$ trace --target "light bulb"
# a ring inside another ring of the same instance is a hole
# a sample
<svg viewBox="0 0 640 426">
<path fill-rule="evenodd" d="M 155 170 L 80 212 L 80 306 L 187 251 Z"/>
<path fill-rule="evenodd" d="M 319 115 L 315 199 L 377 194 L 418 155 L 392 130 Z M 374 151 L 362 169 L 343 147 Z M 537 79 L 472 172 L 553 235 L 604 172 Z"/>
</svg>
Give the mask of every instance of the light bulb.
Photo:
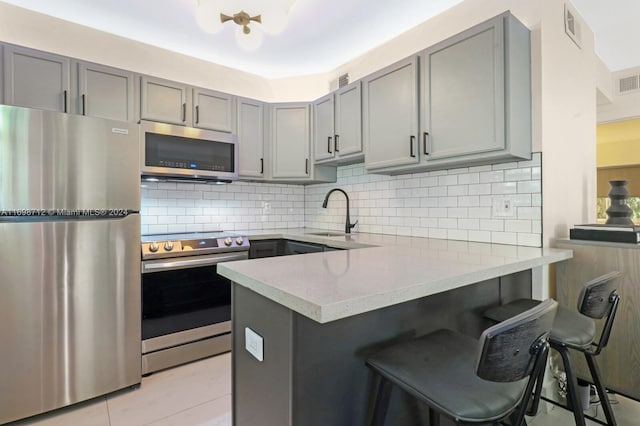
<svg viewBox="0 0 640 426">
<path fill-rule="evenodd" d="M 221 8 L 224 2 L 221 0 L 198 0 L 198 5 L 196 11 L 196 19 L 199 26 L 204 30 L 211 33 L 215 33 L 219 32 L 224 28 L 220 18 Z"/>
<path fill-rule="evenodd" d="M 257 23 L 252 22 L 249 26 L 250 31 L 248 35 L 243 32 L 243 27 L 238 25 L 235 31 L 235 36 L 240 47 L 248 51 L 256 50 L 262 43 L 263 35 L 262 31 L 258 27 Z"/>
</svg>

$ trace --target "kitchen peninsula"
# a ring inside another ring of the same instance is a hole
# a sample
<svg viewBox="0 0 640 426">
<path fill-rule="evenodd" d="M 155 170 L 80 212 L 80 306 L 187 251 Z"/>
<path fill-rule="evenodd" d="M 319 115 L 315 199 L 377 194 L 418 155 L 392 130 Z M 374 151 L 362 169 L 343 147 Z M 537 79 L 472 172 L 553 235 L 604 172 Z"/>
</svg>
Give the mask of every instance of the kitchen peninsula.
<svg viewBox="0 0 640 426">
<path fill-rule="evenodd" d="M 235 425 L 271 424 L 276 425 L 348 425 L 365 424 L 371 377 L 363 362 L 368 355 L 389 343 L 419 335 L 444 327 L 455 329 L 477 337 L 488 324 L 480 315 L 489 306 L 531 295 L 532 269 L 571 258 L 572 252 L 567 250 L 366 234 L 324 237 L 288 230 L 278 237 L 318 243 L 347 250 L 233 262 L 219 265 L 218 272 L 233 281 L 233 417 Z M 388 419 L 395 425 L 413 424 L 425 414 L 420 407 L 401 408 L 406 402 L 401 392 L 393 391 Z M 275 237 L 266 234 L 250 237 L 254 239 Z"/>
</svg>

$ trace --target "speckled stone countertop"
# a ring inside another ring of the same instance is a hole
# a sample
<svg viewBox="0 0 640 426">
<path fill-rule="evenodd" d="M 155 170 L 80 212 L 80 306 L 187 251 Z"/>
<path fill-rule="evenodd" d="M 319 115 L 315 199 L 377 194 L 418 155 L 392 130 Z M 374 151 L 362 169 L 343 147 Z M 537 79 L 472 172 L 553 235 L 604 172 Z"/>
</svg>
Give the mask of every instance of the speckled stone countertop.
<svg viewBox="0 0 640 426">
<path fill-rule="evenodd" d="M 362 233 L 336 236 L 312 235 L 322 230 L 300 229 L 283 229 L 239 232 L 253 240 L 279 238 L 323 244 L 333 247 L 352 250 L 335 251 L 229 262 L 218 265 L 218 273 L 259 294 L 320 323 L 325 323 L 494 278 L 571 258 L 572 250 L 528 247 Z"/>
</svg>

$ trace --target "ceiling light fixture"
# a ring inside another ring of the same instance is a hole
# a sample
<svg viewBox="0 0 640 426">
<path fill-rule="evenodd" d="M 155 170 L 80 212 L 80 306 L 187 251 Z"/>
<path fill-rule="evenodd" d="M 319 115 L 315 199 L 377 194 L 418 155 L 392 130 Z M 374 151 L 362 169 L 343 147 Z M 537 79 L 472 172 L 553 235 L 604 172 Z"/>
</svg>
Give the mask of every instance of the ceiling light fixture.
<svg viewBox="0 0 640 426">
<path fill-rule="evenodd" d="M 246 50 L 255 50 L 262 44 L 263 32 L 269 34 L 278 34 L 286 28 L 289 10 L 294 0 L 271 0 L 267 1 L 253 0 L 199 0 L 196 12 L 196 18 L 201 28 L 208 32 L 215 33 L 222 31 L 225 27 L 224 23 L 231 21 L 238 25 L 235 30 L 236 39 L 239 45 Z"/>
</svg>

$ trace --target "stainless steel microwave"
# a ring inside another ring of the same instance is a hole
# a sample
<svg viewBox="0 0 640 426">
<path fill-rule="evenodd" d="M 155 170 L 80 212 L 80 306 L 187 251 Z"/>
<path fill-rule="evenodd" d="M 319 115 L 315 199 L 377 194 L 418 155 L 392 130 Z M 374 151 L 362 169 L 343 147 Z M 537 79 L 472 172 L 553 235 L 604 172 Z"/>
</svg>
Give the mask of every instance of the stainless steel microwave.
<svg viewBox="0 0 640 426">
<path fill-rule="evenodd" d="M 226 181 L 238 178 L 238 148 L 237 137 L 233 134 L 154 122 L 141 121 L 140 139 L 141 161 L 141 173 L 143 177 L 153 177 L 177 179 L 211 180 Z"/>
</svg>

